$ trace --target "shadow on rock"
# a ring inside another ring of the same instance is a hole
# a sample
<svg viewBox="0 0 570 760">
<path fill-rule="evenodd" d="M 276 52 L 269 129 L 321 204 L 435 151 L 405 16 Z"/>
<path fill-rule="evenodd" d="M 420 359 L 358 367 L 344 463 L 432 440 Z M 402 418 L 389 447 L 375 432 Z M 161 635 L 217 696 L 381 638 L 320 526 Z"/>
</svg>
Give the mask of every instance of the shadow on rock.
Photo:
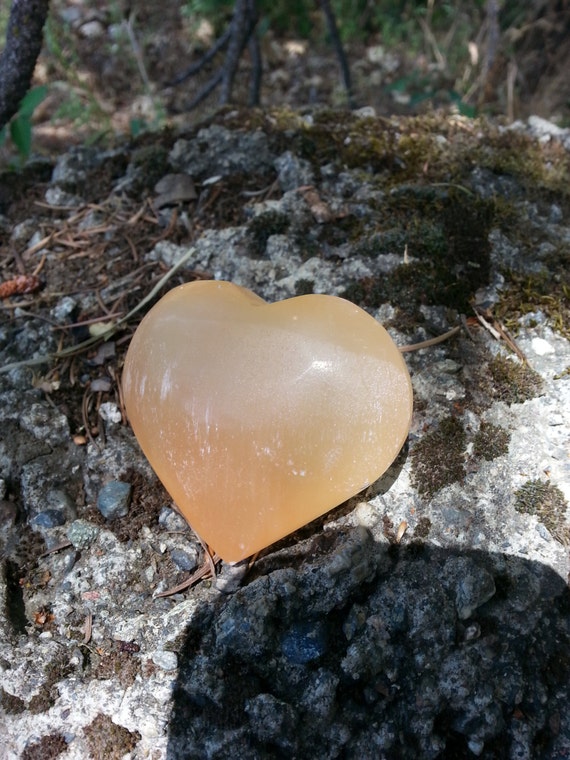
<svg viewBox="0 0 570 760">
<path fill-rule="evenodd" d="M 425 544 L 402 546 L 376 543 L 364 528 L 320 534 L 301 561 L 281 553 L 281 567 L 268 568 L 229 598 L 221 596 L 217 603 L 196 610 L 181 656 L 169 737 L 168 759 L 355 758 L 568 758 L 570 751 L 570 595 L 565 581 L 547 566 L 508 555 L 444 549 Z"/>
</svg>

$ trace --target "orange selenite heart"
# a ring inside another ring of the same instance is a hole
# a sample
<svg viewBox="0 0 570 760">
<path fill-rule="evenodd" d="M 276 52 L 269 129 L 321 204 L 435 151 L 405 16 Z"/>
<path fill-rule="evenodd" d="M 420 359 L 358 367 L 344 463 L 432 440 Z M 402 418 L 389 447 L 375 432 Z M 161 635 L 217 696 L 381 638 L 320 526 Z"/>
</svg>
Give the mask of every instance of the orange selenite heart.
<svg viewBox="0 0 570 760">
<path fill-rule="evenodd" d="M 238 561 L 273 543 L 352 496 L 378 478 L 394 460 L 407 436 L 412 412 L 412 386 L 403 358 L 383 327 L 359 307 L 341 298 L 323 295 L 306 295 L 270 304 L 245 289 L 227 282 L 199 281 L 176 287 L 160 300 L 142 321 L 130 343 L 123 374 L 123 391 L 128 417 L 144 453 L 190 525 L 225 561 Z"/>
</svg>

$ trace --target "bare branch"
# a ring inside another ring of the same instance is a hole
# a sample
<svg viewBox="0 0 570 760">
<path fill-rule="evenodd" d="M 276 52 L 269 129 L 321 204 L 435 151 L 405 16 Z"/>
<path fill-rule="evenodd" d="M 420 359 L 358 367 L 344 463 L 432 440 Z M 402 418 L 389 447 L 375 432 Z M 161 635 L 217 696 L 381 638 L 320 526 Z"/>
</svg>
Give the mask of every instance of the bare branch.
<svg viewBox="0 0 570 760">
<path fill-rule="evenodd" d="M 200 71 L 206 64 L 212 60 L 215 56 L 228 43 L 232 30 L 230 25 L 221 37 L 218 38 L 213 45 L 204 55 L 200 60 L 192 64 L 183 72 L 167 83 L 170 86 L 174 86 L 179 84 Z"/>
<path fill-rule="evenodd" d="M 49 0 L 13 0 L 7 30 L 5 47 L 0 57 L 0 128 L 5 125 L 18 110 L 20 103 L 30 86 L 37 59 L 41 49 L 43 38 L 43 29 L 49 6 Z"/>
<path fill-rule="evenodd" d="M 329 29 L 329 32 L 339 63 L 344 86 L 347 96 L 349 107 L 354 108 L 353 96 L 350 69 L 342 43 L 336 21 L 335 15 L 329 0 L 319 0 L 319 3 L 325 15 Z"/>
</svg>

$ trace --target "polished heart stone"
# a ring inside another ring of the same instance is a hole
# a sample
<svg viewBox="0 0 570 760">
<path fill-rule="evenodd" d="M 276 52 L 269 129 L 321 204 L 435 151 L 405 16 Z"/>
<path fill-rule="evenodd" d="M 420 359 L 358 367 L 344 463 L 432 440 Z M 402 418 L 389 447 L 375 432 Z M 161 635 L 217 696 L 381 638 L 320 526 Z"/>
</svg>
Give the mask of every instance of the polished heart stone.
<svg viewBox="0 0 570 760">
<path fill-rule="evenodd" d="M 123 391 L 127 413 L 142 450 L 177 505 L 197 534 L 226 561 L 238 561 L 273 543 L 352 496 L 378 478 L 394 460 L 407 436 L 412 410 L 411 383 L 403 358 L 383 327 L 362 309 L 343 299 L 324 295 L 306 295 L 270 304 L 245 289 L 227 282 L 199 281 L 176 287 L 160 300 L 141 322 L 128 349 L 123 375 Z"/>
</svg>

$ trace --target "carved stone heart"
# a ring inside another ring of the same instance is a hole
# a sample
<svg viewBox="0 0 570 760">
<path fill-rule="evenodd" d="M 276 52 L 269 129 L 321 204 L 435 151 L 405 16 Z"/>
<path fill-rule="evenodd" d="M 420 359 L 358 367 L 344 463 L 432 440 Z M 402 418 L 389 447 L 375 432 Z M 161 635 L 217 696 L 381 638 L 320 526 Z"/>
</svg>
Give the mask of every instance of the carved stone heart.
<svg viewBox="0 0 570 760">
<path fill-rule="evenodd" d="M 273 543 L 359 492 L 382 474 L 397 455 L 408 433 L 412 408 L 411 383 L 403 358 L 383 327 L 360 308 L 341 298 L 323 295 L 305 295 L 269 305 L 250 291 L 227 282 L 199 281 L 177 287 L 160 300 L 141 322 L 128 349 L 123 376 L 123 391 L 127 412 L 136 436 L 149 461 L 190 525 L 225 561 L 238 561 Z"/>
</svg>

